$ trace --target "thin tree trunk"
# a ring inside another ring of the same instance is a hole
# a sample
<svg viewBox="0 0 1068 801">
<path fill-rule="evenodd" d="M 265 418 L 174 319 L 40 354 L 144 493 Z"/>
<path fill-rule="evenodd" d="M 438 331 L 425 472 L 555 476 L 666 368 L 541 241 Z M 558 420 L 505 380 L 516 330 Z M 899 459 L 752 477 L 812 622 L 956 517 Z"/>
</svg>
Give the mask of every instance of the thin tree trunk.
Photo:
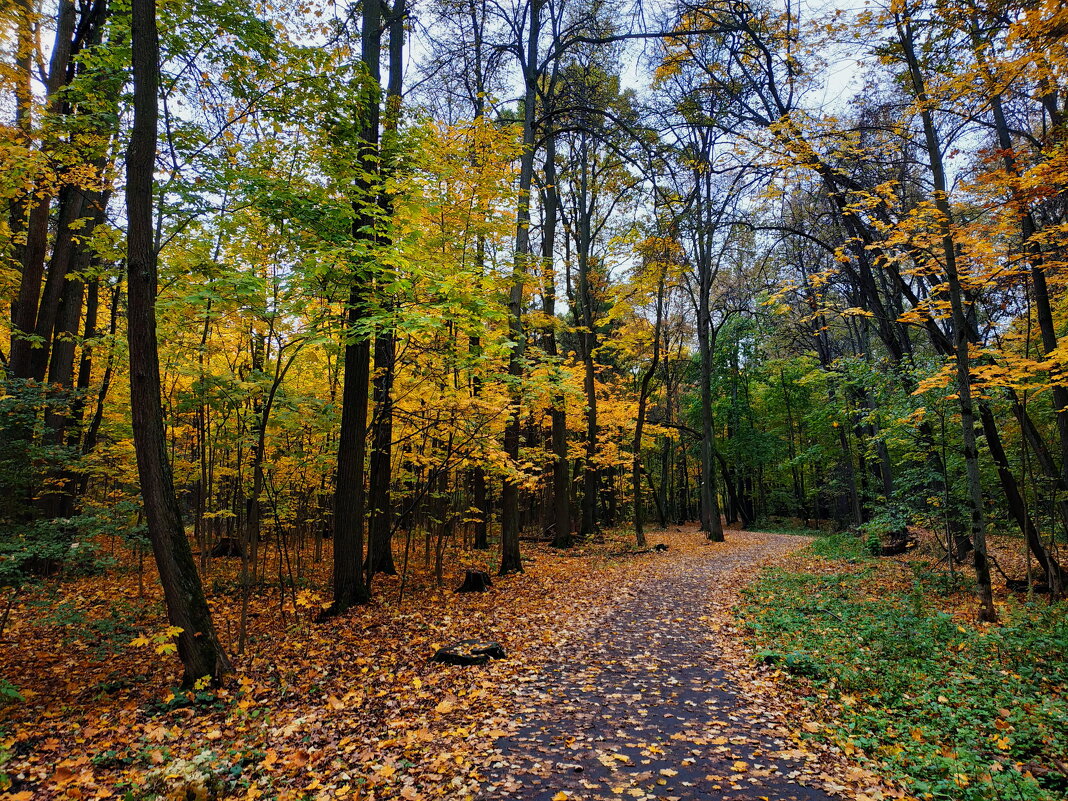
<svg viewBox="0 0 1068 801">
<path fill-rule="evenodd" d="M 644 512 L 640 481 L 642 469 L 641 456 L 641 449 L 645 418 L 651 380 L 659 366 L 660 358 L 660 340 L 663 317 L 667 263 L 664 258 L 658 280 L 656 311 L 653 335 L 653 351 L 650 363 L 642 375 L 639 392 L 637 417 L 632 445 L 632 479 L 633 513 L 636 541 L 637 547 L 645 547 L 647 541 L 644 530 Z M 664 515 L 660 512 L 661 520 Z"/>
<path fill-rule="evenodd" d="M 12 373 L 17 377 L 29 378 L 31 369 L 32 347 L 28 337 L 35 329 L 48 243 L 48 224 L 53 193 L 46 190 L 35 194 L 35 199 L 31 204 L 25 231 L 25 244 L 22 248 L 22 272 L 17 298 L 12 308 L 11 347 L 9 365 Z M 49 102 L 46 114 L 56 114 L 60 112 L 59 90 L 65 85 L 72 52 L 76 17 L 74 0 L 60 0 L 57 15 L 56 35 L 50 59 L 46 91 Z"/>
<path fill-rule="evenodd" d="M 970 509 L 970 531 L 973 544 L 973 561 L 981 604 L 980 619 L 992 622 L 998 618 L 993 605 L 990 572 L 986 547 L 986 538 L 981 479 L 975 429 L 975 415 L 972 395 L 967 312 L 965 294 L 958 271 L 956 244 L 952 233 L 953 217 L 950 206 L 941 150 L 918 60 L 913 47 L 914 39 L 910 20 L 898 18 L 899 37 L 911 75 L 916 99 L 919 105 L 934 187 L 934 204 L 939 213 L 946 280 L 950 296 L 953 343 L 956 361 L 956 385 L 960 410 L 963 447 Z"/>
</svg>

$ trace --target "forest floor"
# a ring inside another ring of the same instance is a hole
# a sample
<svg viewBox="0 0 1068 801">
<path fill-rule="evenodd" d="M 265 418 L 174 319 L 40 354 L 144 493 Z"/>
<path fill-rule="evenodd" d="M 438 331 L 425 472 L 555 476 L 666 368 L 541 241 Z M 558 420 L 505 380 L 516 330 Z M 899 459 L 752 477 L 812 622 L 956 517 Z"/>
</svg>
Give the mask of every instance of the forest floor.
<svg viewBox="0 0 1068 801">
<path fill-rule="evenodd" d="M 326 600 L 330 560 L 298 559 L 291 593 L 266 580 L 250 600 L 245 652 L 236 655 L 241 602 L 234 560 L 213 560 L 205 581 L 221 635 L 235 657 L 235 681 L 221 689 L 178 690 L 175 658 L 166 652 L 165 619 L 152 573 L 141 575 L 127 554 L 106 573 L 51 582 L 15 599 L 0 653 L 0 673 L 22 696 L 0 708 L 0 796 L 18 801 L 42 798 L 334 798 L 701 799 L 824 799 L 828 793 L 854 799 L 904 797 L 818 735 L 822 726 L 783 670 L 757 663 L 731 610 L 762 565 L 782 560 L 808 542 L 807 538 L 729 531 L 726 543 L 710 543 L 693 527 L 650 533 L 650 541 L 669 545 L 664 553 L 635 553 L 628 531 L 564 552 L 525 542 L 525 573 L 498 579 L 486 594 L 455 594 L 464 567 L 493 568 L 493 555 L 464 549 L 449 551 L 444 585 L 438 585 L 428 564 L 410 573 L 402 600 L 399 578 L 378 579 L 375 602 L 322 625 L 312 622 Z M 438 647 L 469 636 L 497 640 L 509 656 L 471 669 L 438 665 L 429 659 Z"/>
</svg>

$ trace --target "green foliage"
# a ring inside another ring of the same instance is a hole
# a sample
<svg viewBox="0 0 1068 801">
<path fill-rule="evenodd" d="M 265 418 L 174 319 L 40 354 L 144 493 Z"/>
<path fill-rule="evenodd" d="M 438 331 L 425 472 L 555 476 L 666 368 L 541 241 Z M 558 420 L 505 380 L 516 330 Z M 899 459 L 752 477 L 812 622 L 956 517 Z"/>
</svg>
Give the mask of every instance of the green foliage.
<svg viewBox="0 0 1068 801">
<path fill-rule="evenodd" d="M 64 519 L 41 519 L 10 527 L 0 535 L 0 585 L 17 587 L 61 570 L 66 576 L 84 576 L 99 574 L 114 561 L 103 555 L 95 544 L 76 540 L 78 518 Z"/>
<path fill-rule="evenodd" d="M 870 540 L 874 537 L 876 541 L 883 537 L 904 531 L 909 523 L 909 511 L 904 505 L 895 503 L 887 503 L 879 509 L 875 515 L 860 527 L 860 533 Z"/>
<path fill-rule="evenodd" d="M 92 522 L 92 516 L 50 517 L 46 512 L 52 508 L 50 491 L 66 491 L 62 484 L 81 469 L 81 456 L 77 448 L 56 436 L 47 420 L 67 414 L 78 399 L 75 392 L 46 391 L 45 386 L 31 381 L 22 381 L 6 375 L 0 405 L 0 484 L 5 490 L 0 496 L 0 586 L 17 587 L 61 570 L 67 575 L 89 575 L 97 573 L 108 564 L 96 547 L 85 539 L 85 525 Z"/>
<path fill-rule="evenodd" d="M 5 748 L 0 747 L 0 792 L 6 791 L 10 789 L 12 785 L 12 777 L 5 769 L 6 764 L 11 760 L 12 752 Z"/>
<path fill-rule="evenodd" d="M 821 537 L 814 541 L 811 547 L 815 553 L 826 558 L 844 560 L 852 563 L 865 560 L 870 556 L 867 542 L 853 534 L 845 532 L 841 532 Z"/>
<path fill-rule="evenodd" d="M 123 599 L 107 602 L 101 612 L 99 602 L 80 604 L 72 600 L 65 600 L 57 604 L 49 597 L 28 600 L 27 606 L 36 610 L 34 621 L 36 626 L 56 629 L 59 640 L 65 648 L 75 645 L 85 646 L 94 659 L 103 660 L 121 653 L 125 650 L 131 637 L 139 632 L 137 621 L 149 614 L 156 614 L 160 611 L 143 602 L 133 602 Z"/>
<path fill-rule="evenodd" d="M 11 703 L 20 702 L 24 700 L 23 696 L 19 692 L 17 687 L 4 678 L 0 678 L 0 707 L 4 706 Z M 2 758 L 0 758 L 0 763 L 2 763 Z M 1 785 L 0 789 L 3 789 Z"/>
<path fill-rule="evenodd" d="M 1068 620 L 1064 606 L 1012 608 L 1001 628 L 962 626 L 949 614 L 931 608 L 918 581 L 911 592 L 885 590 L 863 552 L 863 541 L 838 535 L 817 540 L 812 549 L 825 558 L 858 561 L 858 569 L 829 575 L 768 570 L 748 592 L 742 614 L 761 648 L 759 658 L 812 681 L 815 691 L 839 700 L 845 710 L 830 735 L 848 752 L 855 749 L 882 763 L 882 770 L 902 781 L 919 798 L 977 800 L 1003 798 L 1048 801 L 1064 797 L 1068 780 L 1055 766 L 1068 756 Z"/>
</svg>

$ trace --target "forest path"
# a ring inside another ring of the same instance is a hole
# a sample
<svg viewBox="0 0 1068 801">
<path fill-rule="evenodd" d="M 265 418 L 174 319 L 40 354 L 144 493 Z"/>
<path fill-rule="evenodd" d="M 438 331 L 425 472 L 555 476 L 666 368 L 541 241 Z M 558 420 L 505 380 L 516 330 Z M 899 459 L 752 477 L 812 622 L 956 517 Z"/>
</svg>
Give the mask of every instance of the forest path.
<svg viewBox="0 0 1068 801">
<path fill-rule="evenodd" d="M 833 797 L 809 785 L 823 785 L 815 755 L 802 749 L 786 720 L 745 691 L 753 678 L 723 657 L 730 648 L 739 649 L 739 635 L 730 635 L 730 611 L 742 586 L 760 565 L 787 555 L 810 542 L 807 538 L 751 532 L 728 531 L 727 542 L 649 556 L 649 569 L 628 587 L 623 603 L 607 611 L 593 630 L 576 636 L 572 653 L 553 664 L 526 697 L 520 696 L 521 718 L 519 731 L 497 742 L 498 754 L 488 760 L 481 798 L 527 801 L 625 799 L 684 801 L 703 799 L 788 801 L 821 801 Z M 701 537 L 695 530 L 686 539 Z"/>
</svg>

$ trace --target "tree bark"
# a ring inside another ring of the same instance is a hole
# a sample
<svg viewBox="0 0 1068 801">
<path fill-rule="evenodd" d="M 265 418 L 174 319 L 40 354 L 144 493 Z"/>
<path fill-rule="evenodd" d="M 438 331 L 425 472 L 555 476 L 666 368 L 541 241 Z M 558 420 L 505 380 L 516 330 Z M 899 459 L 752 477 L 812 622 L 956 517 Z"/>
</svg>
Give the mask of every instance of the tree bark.
<svg viewBox="0 0 1068 801">
<path fill-rule="evenodd" d="M 338 440 L 338 462 L 334 500 L 334 597 L 328 613 L 338 614 L 370 598 L 363 571 L 366 508 L 365 467 L 371 344 L 367 333 L 360 330 L 370 312 L 372 273 L 371 258 L 363 254 L 352 278 L 347 307 L 345 334 L 344 374 L 342 386 L 342 414 Z M 353 205 L 355 214 L 350 234 L 354 240 L 375 239 L 376 214 L 370 206 L 376 201 L 378 189 L 379 140 L 382 12 L 381 0 L 364 0 L 361 21 L 361 56 L 369 81 L 364 90 L 361 105 L 360 168 Z"/>
<path fill-rule="evenodd" d="M 971 382 L 968 323 L 965 294 L 958 271 L 956 245 L 952 231 L 953 217 L 949 202 L 941 149 L 919 63 L 914 50 L 914 38 L 909 18 L 897 18 L 898 33 L 912 80 L 915 98 L 919 105 L 934 187 L 934 204 L 939 213 L 946 280 L 950 297 L 953 344 L 956 361 L 955 371 L 970 511 L 970 532 L 974 548 L 973 561 L 980 600 L 980 619 L 992 622 L 998 619 L 992 597 L 990 570 L 987 556 L 985 522 L 978 450 L 975 433 L 975 416 Z"/>
<path fill-rule="evenodd" d="M 374 374 L 372 390 L 375 411 L 373 422 L 369 480 L 370 520 L 367 565 L 367 584 L 370 589 L 373 574 L 397 575 L 392 553 L 393 509 L 391 489 L 392 474 L 393 401 L 392 394 L 395 372 L 396 335 L 391 317 L 382 322 L 374 342 Z M 389 19 L 389 75 L 384 123 L 382 169 L 390 172 L 394 169 L 396 138 L 400 117 L 403 69 L 404 28 L 407 11 L 404 0 L 395 0 Z M 392 213 L 393 199 L 383 192 L 380 202 L 387 215 Z M 392 297 L 384 302 L 386 313 L 392 313 L 394 303 Z"/>
<path fill-rule="evenodd" d="M 504 432 L 504 450 L 514 469 L 519 470 L 521 398 L 519 386 L 523 371 L 522 360 L 524 345 L 523 314 L 522 309 L 525 280 L 531 253 L 529 232 L 530 220 L 530 205 L 536 142 L 535 109 L 540 71 L 538 65 L 538 47 L 541 25 L 541 15 L 546 0 L 532 0 L 524 67 L 525 92 L 524 97 L 523 150 L 520 161 L 515 249 L 512 280 L 509 296 L 509 334 L 511 341 L 508 363 L 510 387 L 509 413 Z M 502 519 L 500 575 L 523 571 L 519 542 L 520 523 L 519 514 L 519 482 L 515 476 L 505 476 L 502 489 Z"/>
<path fill-rule="evenodd" d="M 549 522 L 553 531 L 553 546 L 561 548 L 570 547 L 573 543 L 569 497 L 569 464 L 567 446 L 566 400 L 562 391 L 553 394 L 550 412 L 551 440 L 553 458 L 552 467 L 552 493 Z M 545 277 L 544 312 L 550 324 L 543 336 L 545 354 L 555 362 L 558 356 L 556 326 L 556 286 L 554 264 L 554 254 L 559 205 L 555 159 L 555 140 L 550 135 L 546 142 L 546 152 L 544 164 L 545 188 L 543 201 L 544 215 L 542 238 L 542 258 Z"/>
<path fill-rule="evenodd" d="M 155 0 L 131 0 L 131 29 L 134 119 L 127 156 L 127 185 L 128 339 L 130 366 L 130 405 L 138 471 L 150 537 L 171 625 L 180 628 L 177 644 L 187 685 L 206 676 L 219 683 L 231 668 L 217 637 L 180 515 L 167 456 L 160 387 L 155 310 L 157 287 L 157 256 L 153 239 L 153 187 L 157 137 L 159 61 Z"/>
<path fill-rule="evenodd" d="M 665 258 L 658 279 L 656 313 L 653 335 L 653 351 L 651 360 L 642 376 L 639 391 L 638 408 L 632 447 L 633 456 L 632 473 L 633 517 L 637 547 L 645 547 L 647 542 L 644 530 L 644 512 L 640 482 L 642 470 L 641 449 L 648 398 L 651 381 L 659 366 L 660 358 L 660 340 L 663 317 L 667 266 Z M 663 513 L 659 511 L 659 517 L 663 519 Z"/>
</svg>

